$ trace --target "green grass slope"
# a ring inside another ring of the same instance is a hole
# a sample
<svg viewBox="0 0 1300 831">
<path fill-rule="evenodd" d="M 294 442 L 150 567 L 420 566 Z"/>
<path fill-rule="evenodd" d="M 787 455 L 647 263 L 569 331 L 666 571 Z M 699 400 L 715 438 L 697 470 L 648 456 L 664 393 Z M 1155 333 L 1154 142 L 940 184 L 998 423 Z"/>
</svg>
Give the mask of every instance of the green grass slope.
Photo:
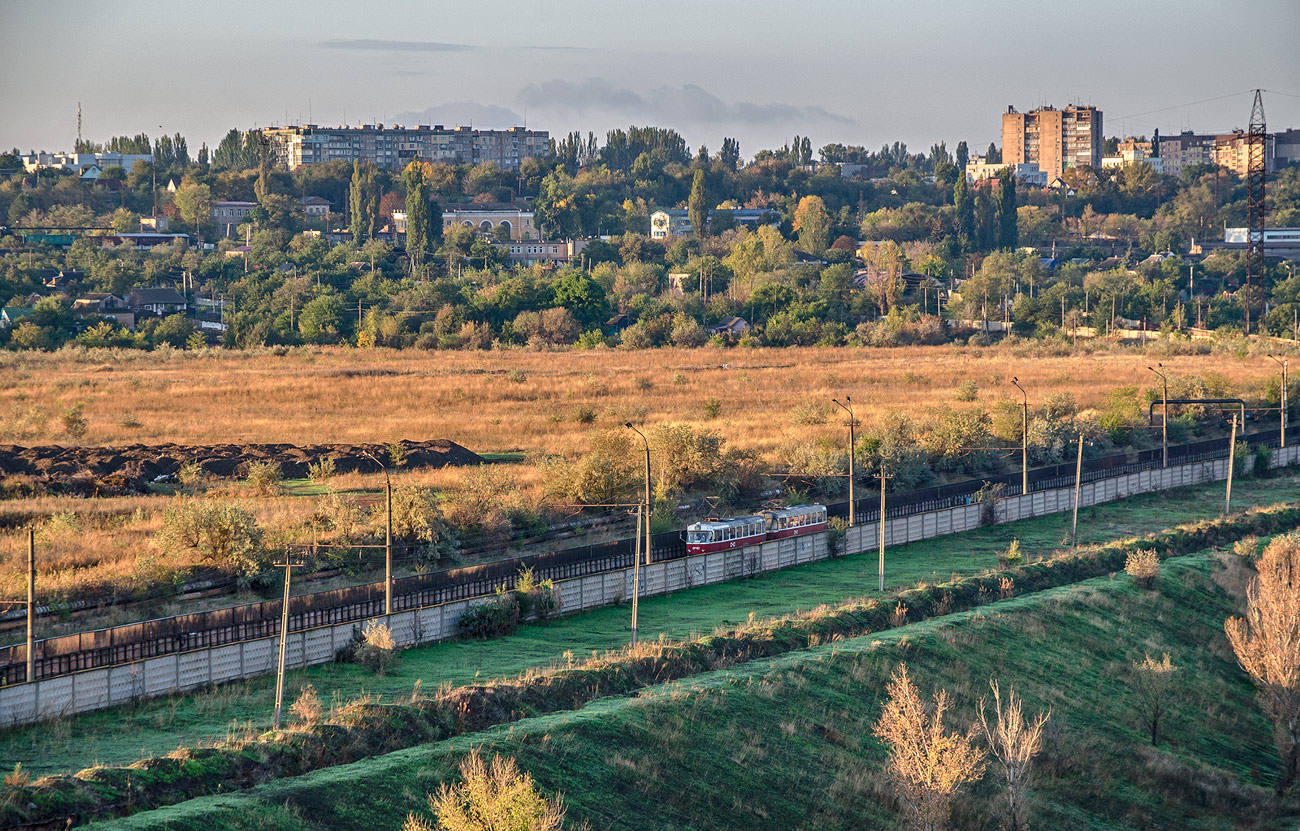
<svg viewBox="0 0 1300 831">
<path fill-rule="evenodd" d="M 1034 828 L 1281 828 L 1294 814 L 1276 814 L 1269 789 L 1277 769 L 1268 726 L 1256 707 L 1251 686 L 1232 660 L 1221 626 L 1237 603 L 1223 587 L 1244 585 L 1245 568 L 1212 553 L 1166 561 L 1155 592 L 1140 592 L 1128 577 L 1099 578 L 860 638 L 832 643 L 652 688 L 634 697 L 605 698 L 574 712 L 550 715 L 261 786 L 239 794 L 209 797 L 91 827 L 109 829 L 397 829 L 408 811 L 424 809 L 424 795 L 450 776 L 460 757 L 474 747 L 513 756 L 548 792 L 564 791 L 572 819 L 613 829 L 823 829 L 893 827 L 895 820 L 881 769 L 885 752 L 870 735 L 887 677 L 905 659 L 922 689 L 947 688 L 955 700 L 954 721 L 968 724 L 989 677 L 1017 687 L 1031 711 L 1051 707 L 1051 727 L 1031 800 Z M 1179 669 L 1179 685 L 1159 748 L 1152 748 L 1136 715 L 1127 668 L 1133 660 L 1167 650 Z M 959 802 L 955 828 L 995 828 L 1001 793 L 989 776 Z"/>
<path fill-rule="evenodd" d="M 270 727 L 275 678 L 264 677 L 207 690 L 0 732 L 0 770 L 18 763 L 35 776 L 80 770 L 91 766 L 129 764 L 143 758 Z M 301 686 L 311 682 L 327 702 L 370 694 L 389 699 L 407 697 L 418 679 L 427 692 L 445 683 L 459 685 L 502 678 L 564 660 L 567 652 L 580 659 L 596 651 L 615 649 L 628 642 L 628 607 L 607 607 L 550 621 L 545 626 L 526 626 L 507 638 L 443 642 L 405 651 L 398 670 L 380 678 L 353 664 L 329 664 L 289 673 L 285 685 L 291 700 Z M 752 615 L 761 619 L 860 597 L 876 597 L 876 552 L 869 552 L 643 600 L 639 609 L 641 637 L 681 639 L 742 623 Z M 997 566 L 997 556 L 1016 537 L 1027 559 L 1051 555 L 1069 531 L 1069 514 L 1058 514 L 900 546 L 887 550 L 887 588 L 890 593 L 921 581 L 942 582 L 954 574 L 974 574 Z M 1080 540 L 1085 543 L 1100 543 L 1161 530 L 1177 523 L 1215 517 L 1221 509 L 1222 482 L 1113 502 L 1080 511 Z M 1297 498 L 1300 478 L 1291 475 L 1272 479 L 1247 479 L 1234 484 L 1235 505 L 1261 505 Z"/>
</svg>

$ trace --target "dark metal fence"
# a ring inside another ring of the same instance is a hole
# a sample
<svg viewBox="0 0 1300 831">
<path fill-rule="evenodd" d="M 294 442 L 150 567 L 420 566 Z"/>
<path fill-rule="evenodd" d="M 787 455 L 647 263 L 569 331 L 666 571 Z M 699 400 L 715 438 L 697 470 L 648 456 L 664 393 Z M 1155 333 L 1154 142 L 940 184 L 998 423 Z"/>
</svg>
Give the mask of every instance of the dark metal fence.
<svg viewBox="0 0 1300 831">
<path fill-rule="evenodd" d="M 176 616 L 37 641 L 36 678 L 41 679 L 196 649 L 230 644 L 278 635 L 281 603 L 280 599 Z M 531 568 L 538 581 L 566 579 L 632 567 L 635 541 L 629 538 L 396 579 L 394 583 L 393 609 L 399 611 L 493 594 L 499 588 L 512 589 L 522 569 Z M 297 596 L 290 599 L 289 632 L 362 620 L 384 614 L 384 586 L 382 582 Z M 914 491 L 886 494 L 886 515 L 892 518 L 972 504 L 981 490 L 1001 484 L 1000 497 L 1020 494 L 1021 475 L 1015 472 Z M 1160 448 L 1084 461 L 1082 479 L 1089 482 L 1162 467 Z M 1169 464 L 1185 464 L 1223 458 L 1228 454 L 1226 437 L 1169 447 Z M 1072 486 L 1075 464 L 1068 463 L 1030 470 L 1031 491 Z M 24 645 L 0 646 L 0 686 L 26 681 Z M 652 535 L 651 563 L 683 558 L 687 553 L 679 530 Z M 857 500 L 856 525 L 879 520 L 879 497 L 871 496 Z M 1277 445 L 1277 434 L 1258 433 L 1240 438 L 1252 445 Z M 828 505 L 829 516 L 847 517 L 848 501 Z"/>
</svg>

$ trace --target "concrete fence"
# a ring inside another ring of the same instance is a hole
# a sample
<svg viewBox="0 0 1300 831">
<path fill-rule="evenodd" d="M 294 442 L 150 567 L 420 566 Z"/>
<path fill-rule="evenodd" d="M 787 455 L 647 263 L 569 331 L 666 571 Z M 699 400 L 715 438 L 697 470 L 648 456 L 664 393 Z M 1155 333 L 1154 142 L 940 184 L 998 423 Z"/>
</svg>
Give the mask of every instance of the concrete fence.
<svg viewBox="0 0 1300 831">
<path fill-rule="evenodd" d="M 0 688 L 0 724 L 19 724 L 59 717 L 275 672 L 279 637 L 273 637 L 202 649 Z M 641 597 L 678 591 L 825 559 L 828 555 L 826 533 L 779 540 L 730 551 L 691 556 L 641 567 Z M 1084 484 L 1080 492 L 1081 508 L 1139 494 L 1226 479 L 1227 460 L 1221 459 L 1140 472 Z M 973 504 L 885 520 L 886 547 L 967 531 L 981 526 L 987 505 Z M 628 568 L 557 582 L 558 613 L 571 613 L 624 601 L 632 595 L 632 570 Z M 398 643 L 407 646 L 455 637 L 462 612 L 476 600 L 464 600 L 391 614 L 388 623 Z M 289 633 L 286 649 L 286 666 L 295 669 L 332 661 L 337 651 L 350 641 L 358 624 L 346 623 Z M 1001 499 L 991 504 L 994 521 L 999 524 L 1073 509 L 1073 488 L 1058 488 Z M 850 527 L 845 538 L 847 554 L 871 550 L 878 546 L 879 522 Z M 1274 450 L 1272 468 L 1300 463 L 1300 446 Z"/>
</svg>

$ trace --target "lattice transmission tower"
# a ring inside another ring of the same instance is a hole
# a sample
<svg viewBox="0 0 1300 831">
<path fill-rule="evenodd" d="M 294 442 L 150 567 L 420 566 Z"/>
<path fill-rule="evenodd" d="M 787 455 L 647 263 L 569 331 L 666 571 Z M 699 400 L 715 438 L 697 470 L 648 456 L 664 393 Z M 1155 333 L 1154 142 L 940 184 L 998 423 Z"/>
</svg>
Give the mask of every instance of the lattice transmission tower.
<svg viewBox="0 0 1300 831">
<path fill-rule="evenodd" d="M 1258 284 L 1262 289 L 1264 282 L 1264 234 L 1266 221 L 1265 208 L 1265 187 L 1268 139 L 1261 90 L 1256 89 L 1251 117 L 1247 134 L 1247 158 L 1248 164 L 1246 282 L 1244 297 L 1245 315 L 1245 332 L 1250 333 L 1251 311 L 1253 303 L 1252 284 Z"/>
</svg>

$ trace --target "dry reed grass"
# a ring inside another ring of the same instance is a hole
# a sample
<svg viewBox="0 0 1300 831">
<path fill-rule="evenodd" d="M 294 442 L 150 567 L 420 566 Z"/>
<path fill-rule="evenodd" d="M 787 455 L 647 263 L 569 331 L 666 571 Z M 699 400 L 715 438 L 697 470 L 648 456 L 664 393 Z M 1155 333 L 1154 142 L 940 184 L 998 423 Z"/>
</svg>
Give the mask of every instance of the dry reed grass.
<svg viewBox="0 0 1300 831">
<path fill-rule="evenodd" d="M 939 405 L 983 406 L 1014 393 L 1008 379 L 1017 375 L 1035 398 L 1069 390 L 1082 408 L 1099 406 L 1109 390 L 1124 384 L 1150 385 L 1149 355 L 1138 349 L 1047 357 L 1014 350 L 947 346 L 898 349 L 811 348 L 745 351 L 690 350 L 531 352 L 428 352 L 324 347 L 250 352 L 153 353 L 96 351 L 5 355 L 0 362 L 10 379 L 0 396 L 0 442 L 27 444 L 67 440 L 56 414 L 82 401 L 89 428 L 83 441 L 91 444 L 277 442 L 298 444 L 448 438 L 479 452 L 520 449 L 569 454 L 583 449 L 591 429 L 625 422 L 699 422 L 719 431 L 733 444 L 762 452 L 774 450 L 789 431 L 809 436 L 838 435 L 840 418 L 809 424 L 799 407 L 850 393 L 867 426 L 901 405 L 914 414 Z M 1248 398 L 1274 370 L 1265 359 L 1218 354 L 1162 357 L 1174 375 L 1218 372 Z M 955 403 L 961 385 L 974 380 L 983 392 L 978 402 Z M 713 397 L 721 403 L 717 418 L 705 418 L 702 403 Z"/>
</svg>

